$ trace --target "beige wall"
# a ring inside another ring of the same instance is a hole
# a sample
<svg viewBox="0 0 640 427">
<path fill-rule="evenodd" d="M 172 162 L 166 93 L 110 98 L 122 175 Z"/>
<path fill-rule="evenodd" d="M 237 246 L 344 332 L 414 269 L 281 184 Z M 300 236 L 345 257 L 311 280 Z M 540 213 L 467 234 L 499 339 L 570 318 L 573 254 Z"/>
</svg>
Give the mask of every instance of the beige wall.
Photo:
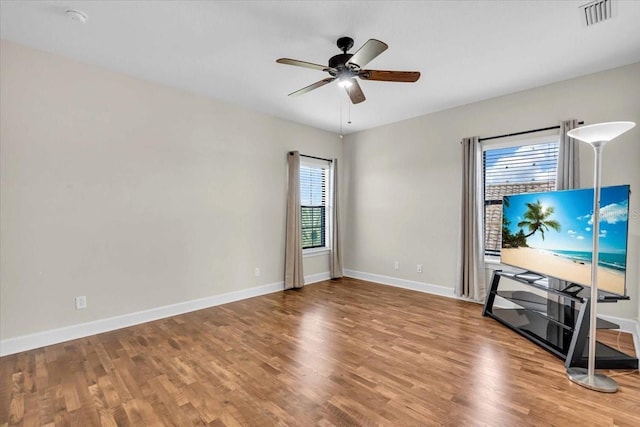
<svg viewBox="0 0 640 427">
<path fill-rule="evenodd" d="M 4 339 L 282 281 L 283 277 L 286 180 L 286 151 L 293 149 L 320 157 L 341 157 L 342 143 L 335 135 L 53 55 L 2 41 L 0 61 L 1 121 L 0 280 L 0 337 Z M 329 271 L 327 255 L 305 259 L 305 275 Z M 87 295 L 88 309 L 75 311 L 74 296 Z M 261 276 L 254 277 L 254 268 L 261 268 Z"/>
<path fill-rule="evenodd" d="M 456 278 L 460 198 L 461 152 L 459 141 L 466 136 L 489 136 L 554 125 L 564 119 L 577 118 L 588 124 L 616 120 L 630 120 L 640 123 L 640 63 L 428 115 L 348 136 L 345 140 L 345 164 L 350 168 L 345 174 L 347 206 L 345 226 L 345 269 L 453 288 Z M 605 147 L 603 163 L 603 185 L 630 184 L 632 189 L 627 283 L 632 300 L 615 304 L 600 304 L 599 309 L 604 314 L 633 319 L 638 317 L 640 238 L 640 125 Z M 593 180 L 593 150 L 586 145 L 580 147 L 581 167 L 581 187 L 591 187 Z M 424 264 L 423 273 L 416 273 L 416 264 Z M 400 270 L 392 269 L 395 260 L 400 261 Z"/>
<path fill-rule="evenodd" d="M 343 146 L 335 135 L 120 74 L 2 41 L 0 48 L 0 339 L 6 339 L 282 281 L 286 184 L 286 151 L 293 149 L 321 157 L 341 157 Z M 461 138 L 473 135 L 485 136 L 549 125 L 573 116 L 589 123 L 625 119 L 640 122 L 640 64 L 634 65 L 421 117 L 346 137 L 342 195 L 345 268 L 353 270 L 454 288 L 458 234 Z M 603 184 L 632 184 L 628 283 L 633 301 L 599 307 L 603 313 L 628 318 L 639 317 L 638 284 L 640 277 L 640 128 L 635 129 L 606 147 L 603 168 Z M 327 256 L 305 257 L 305 275 L 327 272 Z M 583 186 L 590 186 L 593 155 L 588 147 L 581 147 Z M 89 308 L 75 311 L 74 296 L 87 295 Z M 417 263 L 424 265 L 424 273 L 415 272 Z M 254 277 L 254 267 L 261 268 L 261 277 Z M 400 270 L 392 270 L 395 260 L 400 261 Z"/>
</svg>

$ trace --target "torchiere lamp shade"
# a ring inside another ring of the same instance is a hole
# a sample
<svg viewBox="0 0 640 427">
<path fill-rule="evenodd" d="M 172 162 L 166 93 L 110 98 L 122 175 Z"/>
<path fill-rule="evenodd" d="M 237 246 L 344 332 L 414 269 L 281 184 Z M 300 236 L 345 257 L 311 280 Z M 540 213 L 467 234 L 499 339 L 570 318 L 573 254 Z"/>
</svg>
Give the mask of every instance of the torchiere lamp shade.
<svg viewBox="0 0 640 427">
<path fill-rule="evenodd" d="M 587 143 L 602 142 L 608 142 L 631 129 L 635 126 L 635 122 L 623 121 L 618 121 L 616 122 L 608 122 L 584 126 L 571 130 L 566 134 L 570 137 Z"/>
</svg>

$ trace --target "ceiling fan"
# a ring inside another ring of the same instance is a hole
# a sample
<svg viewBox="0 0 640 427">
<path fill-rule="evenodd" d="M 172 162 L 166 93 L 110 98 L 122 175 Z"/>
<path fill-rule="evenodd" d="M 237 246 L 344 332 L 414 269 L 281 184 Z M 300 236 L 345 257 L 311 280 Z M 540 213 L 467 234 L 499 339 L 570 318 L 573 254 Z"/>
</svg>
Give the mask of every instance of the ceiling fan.
<svg viewBox="0 0 640 427">
<path fill-rule="evenodd" d="M 343 53 L 331 57 L 328 62 L 328 66 L 287 58 L 281 58 L 276 61 L 278 63 L 314 69 L 326 72 L 331 76 L 289 94 L 289 96 L 303 94 L 337 80 L 339 85 L 344 87 L 353 104 L 361 103 L 366 99 L 355 77 L 365 80 L 370 80 L 396 82 L 414 82 L 418 80 L 421 72 L 413 71 L 400 71 L 370 70 L 362 68 L 388 48 L 387 44 L 375 39 L 370 39 L 359 49 L 352 54 L 346 52 L 353 47 L 354 40 L 349 37 L 342 37 L 337 40 L 337 46 Z"/>
</svg>

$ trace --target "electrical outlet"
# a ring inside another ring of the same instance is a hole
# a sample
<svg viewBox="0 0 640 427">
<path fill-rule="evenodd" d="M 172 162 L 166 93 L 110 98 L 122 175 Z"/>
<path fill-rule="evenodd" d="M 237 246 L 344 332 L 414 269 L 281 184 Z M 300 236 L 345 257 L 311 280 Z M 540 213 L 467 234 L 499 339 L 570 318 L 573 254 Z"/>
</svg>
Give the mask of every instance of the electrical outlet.
<svg viewBox="0 0 640 427">
<path fill-rule="evenodd" d="M 255 277 L 259 277 L 260 275 L 260 268 L 256 267 L 254 271 L 254 273 Z"/>
<path fill-rule="evenodd" d="M 87 300 L 86 296 L 77 296 L 75 299 L 76 309 L 78 310 L 87 308 Z"/>
<path fill-rule="evenodd" d="M 422 264 L 417 264 L 417 271 L 418 273 L 422 273 L 423 272 L 423 268 Z"/>
<path fill-rule="evenodd" d="M 394 264 L 394 268 L 395 270 L 399 270 L 399 261 L 395 261 Z"/>
</svg>

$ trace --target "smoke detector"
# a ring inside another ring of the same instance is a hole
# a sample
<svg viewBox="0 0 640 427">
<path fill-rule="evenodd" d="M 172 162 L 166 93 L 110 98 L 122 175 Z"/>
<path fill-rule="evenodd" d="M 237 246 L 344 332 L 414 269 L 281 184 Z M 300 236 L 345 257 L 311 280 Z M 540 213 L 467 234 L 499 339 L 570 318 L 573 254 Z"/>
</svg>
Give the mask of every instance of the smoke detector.
<svg viewBox="0 0 640 427">
<path fill-rule="evenodd" d="M 582 20 L 586 26 L 590 26 L 612 18 L 613 14 L 613 0 L 596 0 L 580 6 L 582 16 Z"/>
<path fill-rule="evenodd" d="M 86 23 L 87 19 L 88 19 L 87 14 L 81 11 L 72 9 L 68 9 L 64 12 L 66 16 L 73 21 L 78 22 L 83 24 Z"/>
</svg>

